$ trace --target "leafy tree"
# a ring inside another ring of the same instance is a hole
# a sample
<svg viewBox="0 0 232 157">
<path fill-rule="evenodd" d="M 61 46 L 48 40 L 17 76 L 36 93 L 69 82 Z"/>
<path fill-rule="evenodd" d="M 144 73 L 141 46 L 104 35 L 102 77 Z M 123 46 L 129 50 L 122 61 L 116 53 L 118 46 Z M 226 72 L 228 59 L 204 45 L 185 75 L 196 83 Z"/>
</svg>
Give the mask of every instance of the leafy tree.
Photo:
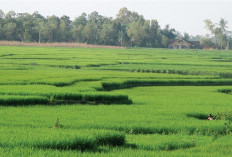
<svg viewBox="0 0 232 157">
<path fill-rule="evenodd" d="M 153 20 L 149 21 L 150 23 L 149 31 L 147 37 L 148 35 L 148 39 L 149 43 L 147 43 L 147 46 L 154 47 L 158 47 L 160 46 L 159 41 L 159 32 L 160 28 L 159 24 L 157 20 Z"/>
<path fill-rule="evenodd" d="M 143 41 L 146 36 L 146 32 L 144 26 L 139 22 L 132 22 L 129 26 L 127 31 L 129 38 L 130 36 L 131 42 L 131 46 L 133 46 L 133 41 L 137 46 L 141 46 L 142 41 Z"/>
<path fill-rule="evenodd" d="M 168 42 L 169 40 L 166 36 L 162 35 L 161 37 L 161 41 L 162 47 L 167 47 L 168 46 Z"/>
<path fill-rule="evenodd" d="M 223 34 L 224 33 L 225 34 L 228 27 L 227 25 L 228 23 L 225 19 L 221 18 L 219 22 L 219 26 Z"/>
<path fill-rule="evenodd" d="M 4 25 L 3 30 L 5 34 L 6 38 L 4 39 L 9 40 L 15 40 L 16 38 L 15 39 L 16 35 L 16 30 L 17 26 L 16 23 L 12 22 L 9 22 L 11 23 L 6 23 L 8 24 Z"/>
<path fill-rule="evenodd" d="M 84 42 L 84 38 L 83 31 L 87 23 L 87 15 L 86 13 L 82 13 L 82 15 L 77 18 L 75 18 L 75 20 L 71 23 L 72 29 L 71 28 L 72 36 L 72 37 L 75 41 L 80 42 Z"/>
<path fill-rule="evenodd" d="M 44 33 L 43 31 L 46 40 L 50 42 L 57 42 L 61 41 L 59 37 L 60 37 L 60 29 L 59 31 L 60 23 L 60 19 L 54 15 L 53 16 L 49 16 L 47 19 L 47 23 L 46 21 L 44 28 Z"/>
<path fill-rule="evenodd" d="M 84 28 L 83 32 L 84 40 L 88 43 L 95 44 L 99 44 L 100 42 L 100 31 L 102 30 L 102 26 L 104 22 L 105 18 L 102 16 L 98 14 L 98 12 L 94 11 L 96 12 L 92 12 L 88 17 L 88 21 L 85 27 Z"/>
<path fill-rule="evenodd" d="M 228 49 L 232 49 L 232 38 L 231 36 L 228 40 Z"/>
<path fill-rule="evenodd" d="M 200 41 L 201 37 L 200 35 L 195 35 L 197 36 L 190 36 L 190 39 L 188 40 L 195 41 Z"/>
<path fill-rule="evenodd" d="M 92 44 L 96 43 L 95 42 L 96 36 L 96 34 L 95 34 L 97 30 L 96 25 L 90 24 L 92 23 L 87 23 L 87 24 L 84 28 L 83 33 L 84 39 L 87 43 Z"/>
<path fill-rule="evenodd" d="M 132 22 L 131 19 L 131 15 L 132 13 L 125 7 L 123 8 L 121 8 L 116 16 L 116 20 L 118 24 L 119 31 L 118 32 L 118 39 L 120 43 L 120 44 L 122 47 L 127 40 L 127 26 Z"/>
<path fill-rule="evenodd" d="M 93 32 L 94 42 L 96 45 L 99 41 L 100 37 L 100 31 L 102 28 L 102 26 L 104 22 L 104 17 L 98 14 L 98 12 L 94 11 L 96 12 L 93 12 L 89 15 L 88 20 L 88 24 L 90 24 Z"/>
<path fill-rule="evenodd" d="M 220 32 L 218 35 L 218 37 L 220 41 L 220 44 L 222 50 L 223 46 L 226 47 L 227 45 L 227 37 L 226 33 L 228 26 L 227 25 L 228 23 L 225 19 L 221 18 L 219 22 L 219 26 L 220 30 L 219 32 Z"/>
<path fill-rule="evenodd" d="M 205 21 L 204 19 L 205 27 L 206 29 L 210 31 L 213 36 L 215 32 L 215 23 L 214 25 L 210 19 L 206 19 Z"/>
<path fill-rule="evenodd" d="M 3 28 L 4 22 L 4 13 L 0 8 L 0 40 L 4 38 Z"/>
<path fill-rule="evenodd" d="M 190 35 L 189 34 L 185 32 L 183 36 L 183 39 L 188 40 L 190 40 Z"/>
<path fill-rule="evenodd" d="M 23 14 L 21 14 L 19 19 L 18 17 L 19 22 L 22 28 L 21 30 L 22 32 L 22 36 L 20 36 L 20 37 L 22 41 L 26 41 L 28 42 L 33 41 L 33 35 L 35 31 L 34 30 L 34 26 L 33 19 L 32 15 L 31 15 L 27 13 Z"/>
<path fill-rule="evenodd" d="M 116 21 L 120 24 L 118 25 L 119 27 L 118 38 L 121 44 L 121 46 L 126 45 L 131 45 L 131 39 L 129 39 L 129 37 L 127 33 L 128 33 L 128 28 L 133 22 L 137 22 L 139 21 L 140 23 L 144 23 L 145 20 L 141 14 L 140 16 L 137 12 L 133 12 L 129 11 L 126 7 L 122 8 L 121 8 L 116 16 Z M 130 44 L 128 44 L 129 42 Z"/>
<path fill-rule="evenodd" d="M 215 46 L 215 45 L 210 38 L 202 37 L 204 38 L 201 38 L 200 42 L 201 46 L 203 46 L 205 48 L 214 48 Z"/>
<path fill-rule="evenodd" d="M 71 35 L 71 21 L 69 17 L 67 16 L 62 16 L 60 19 L 60 41 L 63 41 L 67 42 L 72 39 L 70 37 Z"/>
<path fill-rule="evenodd" d="M 5 18 L 9 20 L 11 20 L 15 18 L 16 16 L 16 12 L 15 12 L 11 10 L 12 11 L 9 11 L 6 15 L 5 13 Z"/>
<path fill-rule="evenodd" d="M 104 45 L 106 44 L 107 45 L 115 45 L 115 43 L 117 39 L 117 35 L 116 30 L 114 24 L 110 18 L 109 20 L 102 25 L 102 28 L 100 36 L 101 40 Z"/>
<path fill-rule="evenodd" d="M 176 37 L 176 30 L 174 28 L 170 28 L 169 24 L 168 26 L 167 24 L 164 29 L 161 30 L 162 33 L 166 38 L 171 39 L 175 39 Z"/>
<path fill-rule="evenodd" d="M 40 16 L 34 16 L 35 20 L 34 18 L 34 38 L 33 36 L 34 41 L 36 41 L 40 43 L 43 41 L 44 33 L 43 33 L 45 29 L 45 21 L 44 17 Z"/>
<path fill-rule="evenodd" d="M 227 26 L 228 22 L 225 19 L 221 18 L 219 22 L 219 24 L 214 24 L 211 20 L 207 19 L 203 22 L 205 22 L 205 28 L 210 31 L 213 36 L 214 34 L 215 41 L 217 46 L 218 44 L 222 50 L 223 47 L 226 47 L 227 43 L 227 35 L 226 37 Z"/>
<path fill-rule="evenodd" d="M 116 31 L 118 35 L 117 39 L 117 43 L 118 42 L 120 46 L 123 46 L 127 38 L 128 38 L 126 30 L 126 26 L 122 25 L 122 23 L 116 19 L 114 22 L 116 27 Z"/>
</svg>

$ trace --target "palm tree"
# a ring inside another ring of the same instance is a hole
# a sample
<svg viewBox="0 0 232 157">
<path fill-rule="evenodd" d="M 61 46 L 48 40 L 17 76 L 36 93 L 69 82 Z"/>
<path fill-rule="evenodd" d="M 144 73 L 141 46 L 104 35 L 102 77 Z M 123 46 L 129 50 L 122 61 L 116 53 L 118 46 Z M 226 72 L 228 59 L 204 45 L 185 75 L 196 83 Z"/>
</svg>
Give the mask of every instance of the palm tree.
<svg viewBox="0 0 232 157">
<path fill-rule="evenodd" d="M 228 28 L 227 23 L 228 25 L 228 21 L 224 20 L 226 19 L 221 18 L 219 22 L 219 26 L 221 29 L 223 33 L 225 33 L 227 28 Z"/>
<path fill-rule="evenodd" d="M 228 23 L 225 19 L 221 18 L 218 25 L 219 25 L 220 32 L 219 37 L 220 35 L 221 44 L 221 48 L 222 50 L 222 45 L 224 41 L 226 46 L 227 44 L 227 40 L 228 42 L 227 38 L 226 31 L 228 27 L 227 25 Z"/>
</svg>

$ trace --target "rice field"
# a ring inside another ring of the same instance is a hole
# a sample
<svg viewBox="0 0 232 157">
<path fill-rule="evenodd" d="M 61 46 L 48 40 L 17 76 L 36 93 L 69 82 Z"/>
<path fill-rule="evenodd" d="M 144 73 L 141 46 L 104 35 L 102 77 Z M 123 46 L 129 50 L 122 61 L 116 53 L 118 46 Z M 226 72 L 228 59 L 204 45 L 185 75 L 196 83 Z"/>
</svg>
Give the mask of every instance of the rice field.
<svg viewBox="0 0 232 157">
<path fill-rule="evenodd" d="M 231 156 L 232 152 L 232 73 L 232 51 L 224 51 L 151 49 L 140 48 L 132 49 L 90 48 L 35 47 L 13 46 L 0 46 L 0 156 L 81 156 L 131 156 L 205 156 Z M 208 114 L 212 114 L 216 120 L 207 121 Z"/>
</svg>

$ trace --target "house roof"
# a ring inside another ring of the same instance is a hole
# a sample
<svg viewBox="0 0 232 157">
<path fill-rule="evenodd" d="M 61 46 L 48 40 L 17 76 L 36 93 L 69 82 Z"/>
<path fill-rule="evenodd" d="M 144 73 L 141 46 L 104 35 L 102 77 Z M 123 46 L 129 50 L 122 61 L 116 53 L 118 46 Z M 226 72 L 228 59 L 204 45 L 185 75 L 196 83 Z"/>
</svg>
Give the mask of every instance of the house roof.
<svg viewBox="0 0 232 157">
<path fill-rule="evenodd" d="M 175 44 L 179 44 L 181 42 L 179 41 L 183 41 L 183 43 L 190 45 L 192 44 L 188 41 L 182 38 L 178 38 L 180 39 L 175 39 L 174 41 L 170 42 L 169 46 L 170 45 Z"/>
<path fill-rule="evenodd" d="M 193 47 L 193 45 L 196 47 L 200 47 L 200 42 L 198 41 L 189 41 Z"/>
<path fill-rule="evenodd" d="M 200 42 L 198 41 L 189 41 L 182 38 L 178 38 L 180 39 L 175 39 L 169 40 L 168 45 L 170 45 L 174 43 L 174 42 L 178 42 L 178 41 L 182 40 L 188 43 L 192 46 L 194 45 L 196 47 L 200 47 Z"/>
</svg>

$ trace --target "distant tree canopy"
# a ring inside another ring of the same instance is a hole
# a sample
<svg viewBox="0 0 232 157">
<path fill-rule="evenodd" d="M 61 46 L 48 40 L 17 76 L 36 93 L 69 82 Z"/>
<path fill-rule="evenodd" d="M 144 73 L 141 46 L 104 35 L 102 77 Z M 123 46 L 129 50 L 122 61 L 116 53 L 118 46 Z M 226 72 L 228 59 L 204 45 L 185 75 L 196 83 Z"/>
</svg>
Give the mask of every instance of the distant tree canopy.
<svg viewBox="0 0 232 157">
<path fill-rule="evenodd" d="M 88 15 L 84 13 L 77 17 L 73 21 L 67 16 L 57 17 L 56 15 L 45 17 L 35 11 L 33 14 L 25 13 L 17 13 L 13 11 L 5 13 L 0 9 L 0 40 L 31 42 L 75 42 L 102 45 L 141 47 L 151 47 L 158 48 L 167 47 L 170 40 L 182 37 L 186 40 L 199 41 L 201 40 L 202 46 L 207 47 L 213 46 L 216 48 L 232 48 L 232 37 L 227 34 L 227 21 L 223 19 L 220 20 L 218 24 L 211 22 L 211 20 L 205 20 L 206 29 L 210 31 L 213 37 L 211 38 L 207 37 L 207 38 L 197 35 L 195 36 L 191 36 L 187 33 L 182 34 L 174 29 L 167 25 L 162 29 L 156 19 L 147 20 L 136 12 L 133 12 L 124 7 L 120 9 L 115 18 L 107 17 L 100 15 L 95 11 Z"/>
<path fill-rule="evenodd" d="M 200 41 L 200 44 L 205 48 L 215 48 L 215 45 L 210 38 L 202 37 Z"/>
<path fill-rule="evenodd" d="M 70 19 L 68 16 L 56 17 L 58 16 L 51 16 L 45 17 L 37 12 L 32 13 L 34 14 L 22 13 L 15 13 L 14 11 L 10 11 L 6 14 L 0 9 L 0 40 L 18 41 L 31 42 L 76 42 L 94 44 L 124 46 L 154 47 L 167 47 L 167 40 L 173 39 L 177 37 L 176 30 L 172 28 L 168 25 L 162 30 L 157 20 L 147 20 L 141 15 L 136 12 L 129 11 L 126 7 L 120 9 L 115 19 L 107 17 L 101 15 L 97 12 L 93 12 L 88 15 L 84 13 L 72 21 Z"/>
<path fill-rule="evenodd" d="M 219 22 L 220 23 L 213 23 L 211 20 L 207 19 L 203 22 L 205 22 L 205 27 L 209 32 L 210 30 L 211 35 L 213 35 L 213 38 L 215 42 L 215 46 L 218 48 L 222 49 L 226 48 L 230 48 L 230 40 L 231 40 L 228 34 L 227 35 L 228 31 L 227 29 L 228 27 L 227 25 L 228 23 L 225 19 L 221 18 Z"/>
</svg>

